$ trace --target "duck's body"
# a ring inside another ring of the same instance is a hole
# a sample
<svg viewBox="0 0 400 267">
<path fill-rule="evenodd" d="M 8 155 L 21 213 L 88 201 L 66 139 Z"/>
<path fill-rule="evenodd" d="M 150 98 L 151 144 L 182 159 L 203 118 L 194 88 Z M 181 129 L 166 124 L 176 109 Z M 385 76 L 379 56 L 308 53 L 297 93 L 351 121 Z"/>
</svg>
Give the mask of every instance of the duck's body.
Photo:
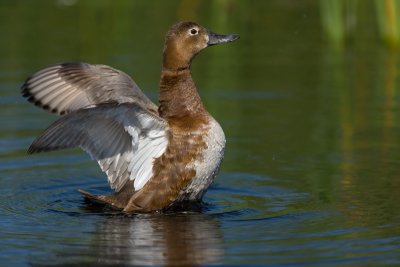
<svg viewBox="0 0 400 267">
<path fill-rule="evenodd" d="M 216 120 L 205 110 L 190 73 L 191 60 L 201 50 L 210 45 L 236 40 L 238 36 L 226 36 L 213 34 L 196 23 L 182 22 L 173 26 L 167 34 L 160 85 L 159 106 L 154 105 L 125 73 L 104 65 L 91 65 L 83 63 L 67 63 L 51 66 L 32 75 L 23 85 L 23 94 L 32 102 L 44 108 L 60 114 L 66 114 L 50 126 L 30 147 L 29 153 L 80 146 L 98 161 L 101 168 L 107 175 L 111 187 L 116 192 L 109 196 L 96 196 L 81 190 L 87 198 L 103 202 L 126 212 L 150 212 L 165 209 L 176 203 L 200 200 L 216 175 L 223 157 L 225 137 L 222 129 Z"/>
</svg>

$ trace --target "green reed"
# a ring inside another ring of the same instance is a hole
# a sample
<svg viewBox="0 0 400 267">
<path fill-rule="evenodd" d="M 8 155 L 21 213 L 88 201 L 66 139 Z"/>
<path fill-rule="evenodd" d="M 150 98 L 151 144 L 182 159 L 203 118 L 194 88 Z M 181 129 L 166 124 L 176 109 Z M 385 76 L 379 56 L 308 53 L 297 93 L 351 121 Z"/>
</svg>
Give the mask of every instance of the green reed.
<svg viewBox="0 0 400 267">
<path fill-rule="evenodd" d="M 392 48 L 396 48 L 400 47 L 400 0 L 365 0 L 361 1 L 357 0 L 319 0 L 320 7 L 321 21 L 323 30 L 331 43 L 341 46 L 344 42 L 357 36 L 359 31 L 366 32 L 371 35 L 378 33 L 378 40 Z"/>
<path fill-rule="evenodd" d="M 381 37 L 389 46 L 394 47 L 399 46 L 400 36 L 399 28 L 400 18 L 400 1 L 396 0 L 374 0 L 375 5 L 379 30 Z"/>
<path fill-rule="evenodd" d="M 323 28 L 328 36 L 331 42 L 338 44 L 342 42 L 344 38 L 343 13 L 343 0 L 320 0 L 321 20 Z"/>
</svg>

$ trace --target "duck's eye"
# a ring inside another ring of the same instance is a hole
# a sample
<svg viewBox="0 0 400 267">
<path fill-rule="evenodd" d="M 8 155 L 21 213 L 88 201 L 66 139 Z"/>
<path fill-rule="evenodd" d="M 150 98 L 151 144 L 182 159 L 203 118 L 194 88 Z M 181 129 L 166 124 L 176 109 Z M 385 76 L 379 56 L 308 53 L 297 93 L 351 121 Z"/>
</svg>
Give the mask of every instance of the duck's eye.
<svg viewBox="0 0 400 267">
<path fill-rule="evenodd" d="M 190 35 L 194 35 L 198 34 L 198 30 L 195 28 L 193 28 L 189 31 Z"/>
</svg>

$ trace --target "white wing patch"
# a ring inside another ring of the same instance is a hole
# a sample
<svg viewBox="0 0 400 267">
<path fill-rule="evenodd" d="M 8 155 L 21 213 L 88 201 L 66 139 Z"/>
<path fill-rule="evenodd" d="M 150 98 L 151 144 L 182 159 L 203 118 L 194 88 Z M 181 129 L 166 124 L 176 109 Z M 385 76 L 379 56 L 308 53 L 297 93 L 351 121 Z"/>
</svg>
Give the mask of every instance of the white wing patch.
<svg viewBox="0 0 400 267">
<path fill-rule="evenodd" d="M 146 137 L 139 137 L 138 148 L 131 161 L 127 169 L 130 171 L 130 180 L 134 180 L 134 186 L 135 190 L 140 190 L 147 182 L 153 174 L 153 165 L 154 159 L 162 155 L 165 151 L 166 147 L 167 139 L 165 135 L 160 136 Z"/>
<path fill-rule="evenodd" d="M 128 176 L 128 179 L 134 181 L 134 187 L 136 191 L 141 189 L 153 175 L 153 167 L 154 159 L 159 157 L 164 153 L 168 143 L 165 126 L 161 124 L 152 116 L 146 113 L 136 113 L 134 117 L 123 118 L 122 123 L 124 126 L 125 132 L 131 136 L 131 143 L 132 147 L 127 151 L 106 159 L 98 160 L 100 166 L 104 172 L 106 172 L 111 187 L 117 191 L 119 191 L 126 182 L 128 180 L 124 177 Z"/>
<path fill-rule="evenodd" d="M 33 143 L 29 149 L 29 153 L 53 150 L 63 148 L 80 147 L 90 154 L 93 159 L 97 160 L 103 172 L 107 174 L 108 180 L 111 188 L 117 191 L 121 190 L 128 180 L 134 180 L 134 190 L 140 190 L 152 176 L 154 159 L 161 156 L 164 152 L 168 144 L 167 123 L 161 118 L 149 112 L 137 104 L 122 104 L 116 105 L 104 104 L 96 107 L 75 111 L 60 118 L 47 128 Z"/>
<path fill-rule="evenodd" d="M 156 122 L 154 118 L 145 113 L 139 113 L 135 118 L 139 127 L 133 127 L 130 125 L 124 129 L 132 136 L 132 145 L 134 153 L 132 153 L 128 168 L 128 172 L 130 173 L 130 180 L 134 180 L 134 187 L 136 191 L 141 189 L 152 176 L 153 174 L 153 165 L 154 159 L 160 157 L 165 152 L 168 142 L 165 126 L 154 122 Z M 139 128 L 141 132 L 137 132 L 137 130 Z"/>
</svg>

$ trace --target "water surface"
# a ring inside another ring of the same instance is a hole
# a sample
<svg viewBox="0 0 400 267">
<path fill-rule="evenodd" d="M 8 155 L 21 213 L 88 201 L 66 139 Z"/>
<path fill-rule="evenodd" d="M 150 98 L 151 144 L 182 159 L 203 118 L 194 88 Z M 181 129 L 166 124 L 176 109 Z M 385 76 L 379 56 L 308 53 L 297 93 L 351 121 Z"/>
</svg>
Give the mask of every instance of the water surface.
<svg viewBox="0 0 400 267">
<path fill-rule="evenodd" d="M 230 264 L 284 266 L 367 266 L 400 265 L 400 161 L 399 56 L 396 51 L 390 51 L 375 42 L 373 29 L 360 40 L 341 48 L 330 46 L 321 31 L 317 1 L 256 1 L 245 4 L 241 1 L 157 1 L 150 5 L 144 1 L 61 1 L 2 1 L 0 5 L 0 176 L 0 261 L 4 266 L 83 265 L 209 265 Z M 221 123 L 227 137 L 226 155 L 219 175 L 205 196 L 201 209 L 178 214 L 125 216 L 86 204 L 76 189 L 82 188 L 95 193 L 108 193 L 109 189 L 104 175 L 89 157 L 79 149 L 28 156 L 26 151 L 32 141 L 56 116 L 47 113 L 26 102 L 20 95 L 20 87 L 25 78 L 40 68 L 52 63 L 66 61 L 81 61 L 107 64 L 127 72 L 152 99 L 156 102 L 164 33 L 173 22 L 184 19 L 195 20 L 217 32 L 241 34 L 241 41 L 205 50 L 193 61 L 193 75 L 207 109 Z"/>
</svg>

